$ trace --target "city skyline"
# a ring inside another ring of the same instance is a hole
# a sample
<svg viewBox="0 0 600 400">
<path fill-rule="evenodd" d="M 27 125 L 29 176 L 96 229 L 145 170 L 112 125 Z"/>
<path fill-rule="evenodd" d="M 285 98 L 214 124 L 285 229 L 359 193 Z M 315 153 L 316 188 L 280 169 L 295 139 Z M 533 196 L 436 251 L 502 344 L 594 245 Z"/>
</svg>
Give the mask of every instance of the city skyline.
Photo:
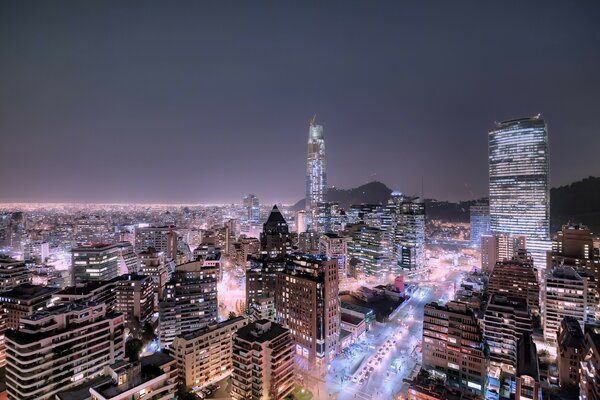
<svg viewBox="0 0 600 400">
<path fill-rule="evenodd" d="M 550 148 L 550 188 L 567 184 L 600 171 L 600 160 L 592 153 L 598 145 L 598 122 L 594 112 L 600 103 L 597 72 L 600 61 L 596 46 L 600 38 L 593 16 L 597 3 L 569 5 L 556 2 L 518 6 L 471 3 L 467 14 L 457 7 L 439 2 L 436 14 L 423 5 L 341 3 L 278 5 L 267 8 L 241 4 L 236 8 L 183 2 L 142 9 L 124 2 L 118 6 L 81 4 L 71 7 L 58 3 L 1 4 L 0 53 L 6 62 L 0 68 L 0 129 L 3 139 L 0 156 L 10 164 L 0 170 L 1 202 L 146 203 L 239 203 L 243 195 L 254 192 L 265 203 L 293 203 L 304 196 L 306 124 L 315 113 L 327 132 L 327 184 L 348 189 L 375 179 L 407 193 L 419 193 L 423 181 L 425 198 L 460 200 L 484 197 L 487 192 L 486 141 L 495 121 L 531 116 L 541 112 L 548 125 Z"/>
</svg>

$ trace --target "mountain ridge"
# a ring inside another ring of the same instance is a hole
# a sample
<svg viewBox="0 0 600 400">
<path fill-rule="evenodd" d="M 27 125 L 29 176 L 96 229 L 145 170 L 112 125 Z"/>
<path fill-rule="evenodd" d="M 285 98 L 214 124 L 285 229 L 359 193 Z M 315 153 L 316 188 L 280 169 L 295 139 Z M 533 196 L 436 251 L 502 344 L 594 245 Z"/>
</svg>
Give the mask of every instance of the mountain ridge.
<svg viewBox="0 0 600 400">
<path fill-rule="evenodd" d="M 592 231 L 600 233 L 600 177 L 589 176 L 580 180 L 550 190 L 550 206 L 551 232 L 555 232 L 568 222 L 581 223 L 588 226 Z M 373 181 L 350 189 L 341 189 L 333 187 L 328 190 L 327 201 L 338 202 L 341 208 L 347 209 L 354 204 L 368 203 L 373 204 L 386 204 L 393 190 L 383 183 L 378 181 Z M 432 199 L 425 199 L 427 220 L 439 219 L 452 222 L 469 222 L 469 207 L 478 202 L 487 201 L 487 198 L 482 198 L 455 202 Z M 296 211 L 304 209 L 305 199 L 301 199 L 290 208 Z"/>
</svg>

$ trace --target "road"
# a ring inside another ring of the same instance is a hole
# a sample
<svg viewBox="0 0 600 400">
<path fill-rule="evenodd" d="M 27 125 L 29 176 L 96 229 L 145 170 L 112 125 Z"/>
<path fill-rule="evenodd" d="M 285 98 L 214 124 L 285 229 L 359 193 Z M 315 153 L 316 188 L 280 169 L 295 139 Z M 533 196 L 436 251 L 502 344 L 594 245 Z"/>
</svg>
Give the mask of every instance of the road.
<svg viewBox="0 0 600 400">
<path fill-rule="evenodd" d="M 360 344 L 354 348 L 353 356 L 339 355 L 331 364 L 327 373 L 320 376 L 309 377 L 306 382 L 313 392 L 315 399 L 359 399 L 363 400 L 392 399 L 407 387 L 403 380 L 417 372 L 420 365 L 420 346 L 422 335 L 424 305 L 433 301 L 444 303 L 453 297 L 454 285 L 460 278 L 461 271 L 457 269 L 443 268 L 441 272 L 435 275 L 435 284 L 429 282 L 422 286 L 403 305 L 397 316 L 385 324 L 376 323 Z M 383 356 L 378 366 L 373 365 L 373 370 L 362 384 L 352 382 L 351 377 L 365 366 L 372 357 L 377 355 L 380 348 L 388 339 L 397 341 L 386 350 L 382 352 Z M 343 376 L 349 378 L 342 381 Z"/>
</svg>

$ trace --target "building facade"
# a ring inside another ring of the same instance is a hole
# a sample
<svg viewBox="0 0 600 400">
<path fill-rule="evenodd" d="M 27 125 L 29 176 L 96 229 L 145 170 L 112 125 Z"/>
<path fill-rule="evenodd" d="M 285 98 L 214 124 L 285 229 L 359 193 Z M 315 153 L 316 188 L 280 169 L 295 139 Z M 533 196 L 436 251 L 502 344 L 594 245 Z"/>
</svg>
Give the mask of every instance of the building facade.
<svg viewBox="0 0 600 400">
<path fill-rule="evenodd" d="M 315 123 L 314 117 L 309 126 L 307 157 L 306 188 L 305 207 L 306 211 L 311 215 L 311 222 L 316 213 L 318 204 L 326 201 L 327 183 L 326 174 L 325 143 L 323 133 L 323 127 Z"/>
<path fill-rule="evenodd" d="M 231 398 L 237 400 L 283 400 L 292 392 L 294 383 L 294 345 L 290 330 L 285 328 L 278 324 L 267 320 L 259 320 L 238 330 L 233 339 L 233 366 Z"/>
<path fill-rule="evenodd" d="M 546 259 L 546 251 L 550 250 L 549 233 L 549 154 L 547 126 L 543 119 L 539 116 L 510 120 L 498 123 L 488 134 L 489 166 L 489 191 L 490 225 L 491 233 L 523 236 L 527 237 L 527 248 L 532 254 L 538 268 L 544 268 Z"/>
</svg>

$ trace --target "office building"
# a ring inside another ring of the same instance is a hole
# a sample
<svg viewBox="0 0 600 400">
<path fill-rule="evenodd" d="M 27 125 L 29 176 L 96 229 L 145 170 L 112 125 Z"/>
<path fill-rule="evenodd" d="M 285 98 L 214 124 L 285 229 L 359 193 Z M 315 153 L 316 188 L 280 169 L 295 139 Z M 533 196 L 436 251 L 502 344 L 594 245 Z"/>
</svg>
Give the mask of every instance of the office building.
<svg viewBox="0 0 600 400">
<path fill-rule="evenodd" d="M 348 246 L 349 238 L 333 233 L 324 233 L 319 240 L 319 253 L 324 255 L 331 259 L 336 261 L 338 266 L 340 280 L 347 276 Z"/>
<path fill-rule="evenodd" d="M 478 248 L 481 243 L 481 236 L 490 234 L 490 223 L 489 204 L 475 204 L 470 207 L 470 238 L 471 246 Z"/>
<path fill-rule="evenodd" d="M 585 334 L 583 353 L 580 361 L 579 374 L 580 372 L 579 390 L 580 388 L 579 399 L 582 400 L 600 400 L 600 334 L 590 331 Z"/>
<path fill-rule="evenodd" d="M 510 120 L 498 123 L 489 133 L 489 186 L 490 230 L 492 234 L 505 234 L 511 236 L 525 236 L 527 248 L 532 254 L 537 268 L 545 268 L 546 252 L 552 248 L 549 239 L 549 157 L 547 125 L 539 115 L 534 117 Z"/>
<path fill-rule="evenodd" d="M 175 260 L 177 257 L 177 233 L 175 230 L 175 226 L 170 225 L 168 226 L 139 226 L 135 228 L 135 251 L 139 253 L 148 249 L 149 248 L 154 248 L 157 252 L 162 254 L 167 260 Z"/>
<path fill-rule="evenodd" d="M 258 223 L 260 220 L 260 207 L 259 200 L 257 196 L 253 194 L 248 194 L 243 200 L 243 205 L 245 212 L 245 218 L 247 222 L 254 223 Z"/>
<path fill-rule="evenodd" d="M 556 343 L 560 324 L 565 317 L 573 317 L 583 326 L 587 317 L 587 280 L 583 279 L 572 267 L 565 266 L 556 268 L 546 277 L 543 296 L 544 302 L 543 325 L 544 339 L 552 343 Z"/>
<path fill-rule="evenodd" d="M 35 262 L 39 264 L 45 263 L 50 255 L 50 245 L 47 241 L 39 240 L 27 240 L 23 245 L 23 256 L 24 260 L 30 260 Z"/>
<path fill-rule="evenodd" d="M 233 355 L 233 366 L 231 398 L 237 400 L 283 400 L 292 392 L 294 383 L 294 345 L 290 330 L 272 321 L 261 320 L 250 324 L 238 330 L 234 336 Z"/>
<path fill-rule="evenodd" d="M 96 243 L 90 244 L 82 245 L 71 250 L 72 260 L 71 274 L 72 278 L 72 286 L 86 281 L 106 281 L 114 278 L 119 275 L 118 261 L 120 249 L 118 244 L 113 244 Z"/>
<path fill-rule="evenodd" d="M 89 390 L 92 400 L 129 400 L 152 399 L 176 399 L 177 385 L 177 367 L 174 359 L 165 353 L 158 352 L 131 363 L 124 361 L 120 361 L 104 368 L 104 375 L 111 378 L 107 382 L 92 386 Z"/>
<path fill-rule="evenodd" d="M 312 364 L 319 362 L 329 363 L 335 354 L 340 331 L 339 277 L 337 262 L 307 255 L 296 254 L 288 256 L 284 271 L 277 272 L 275 297 L 276 315 L 276 320 L 285 327 L 289 328 L 296 346 L 296 353 L 305 358 Z"/>
<path fill-rule="evenodd" d="M 427 304 L 424 310 L 423 331 L 422 366 L 444 380 L 448 386 L 457 388 L 478 395 L 483 395 L 486 389 L 487 381 L 487 371 L 489 360 L 489 355 L 483 339 L 483 334 L 479 327 L 478 319 L 465 303 L 451 301 L 447 305 L 443 306 L 433 303 Z"/>
<path fill-rule="evenodd" d="M 201 388 L 221 380 L 230 375 L 232 370 L 232 355 L 233 337 L 236 332 L 248 323 L 245 317 L 237 317 L 176 337 L 170 347 L 170 354 L 176 359 L 180 382 L 188 389 L 195 387 Z"/>
<path fill-rule="evenodd" d="M 306 189 L 305 208 L 312 218 L 316 213 L 317 205 L 327 200 L 326 196 L 327 188 L 325 156 L 325 143 L 323 133 L 323 126 L 315 124 L 315 117 L 310 122 L 308 139 L 307 162 Z"/>
<path fill-rule="evenodd" d="M 350 234 L 351 240 L 347 245 L 350 260 L 355 259 L 359 261 L 362 265 L 363 270 L 366 277 L 382 278 L 389 272 L 389 264 L 385 264 L 388 259 L 389 249 L 386 245 L 385 237 L 386 233 L 382 229 L 361 224 L 346 227 L 346 231 Z"/>
<path fill-rule="evenodd" d="M 425 207 L 422 199 L 402 196 L 397 205 L 395 227 L 394 247 L 397 263 L 401 270 L 410 274 L 414 274 L 422 271 L 425 266 Z"/>
<path fill-rule="evenodd" d="M 87 380 L 101 375 L 105 366 L 113 364 L 124 357 L 124 338 L 123 315 L 107 312 L 105 304 L 89 303 L 82 302 L 52 307 L 21 319 L 21 326 L 18 331 L 8 330 L 6 334 L 7 361 L 6 368 L 6 382 L 9 400 L 39 400 L 52 398 L 57 393 L 76 386 Z"/>
<path fill-rule="evenodd" d="M 287 223 L 277 206 L 275 204 L 263 226 L 263 230 L 260 236 L 261 246 L 261 251 L 269 257 L 272 258 L 281 258 L 291 251 L 291 237 Z"/>
<path fill-rule="evenodd" d="M 484 333 L 484 337 L 489 347 L 490 353 L 490 361 L 492 365 L 497 366 L 510 373 L 514 373 L 517 359 L 517 340 L 525 333 L 532 333 L 533 329 L 533 324 L 531 316 L 526 300 L 521 297 L 512 298 L 496 294 L 490 296 L 490 300 L 486 309 L 482 323 Z"/>
<path fill-rule="evenodd" d="M 538 281 L 537 272 L 533 264 L 533 260 L 525 251 L 520 251 L 509 261 L 502 261 L 496 263 L 489 279 L 488 287 L 489 295 L 496 294 L 511 297 L 523 297 L 527 302 L 530 310 L 533 315 L 539 315 L 540 307 L 540 289 Z"/>
<path fill-rule="evenodd" d="M 0 255 L 0 292 L 7 291 L 12 289 L 22 284 L 31 283 L 32 279 L 32 274 L 28 269 L 24 262 L 13 259 L 4 255 Z"/>
<path fill-rule="evenodd" d="M 515 379 L 515 400 L 542 400 L 542 395 L 540 383 L 539 364 L 537 348 L 529 332 L 525 332 L 518 340 L 517 347 L 517 355 Z"/>
<path fill-rule="evenodd" d="M 204 267 L 201 260 L 177 266 L 170 281 L 166 284 L 164 300 L 159 303 L 159 336 L 161 347 L 168 348 L 176 337 L 205 327 L 217 322 L 218 313 L 217 294 L 217 286 L 218 268 L 212 267 Z"/>
<path fill-rule="evenodd" d="M 560 327 L 558 332 L 557 363 L 559 382 L 560 388 L 578 387 L 579 383 L 579 362 L 582 355 L 584 344 L 584 336 L 579 321 L 572 317 L 565 317 L 561 322 Z"/>
</svg>

